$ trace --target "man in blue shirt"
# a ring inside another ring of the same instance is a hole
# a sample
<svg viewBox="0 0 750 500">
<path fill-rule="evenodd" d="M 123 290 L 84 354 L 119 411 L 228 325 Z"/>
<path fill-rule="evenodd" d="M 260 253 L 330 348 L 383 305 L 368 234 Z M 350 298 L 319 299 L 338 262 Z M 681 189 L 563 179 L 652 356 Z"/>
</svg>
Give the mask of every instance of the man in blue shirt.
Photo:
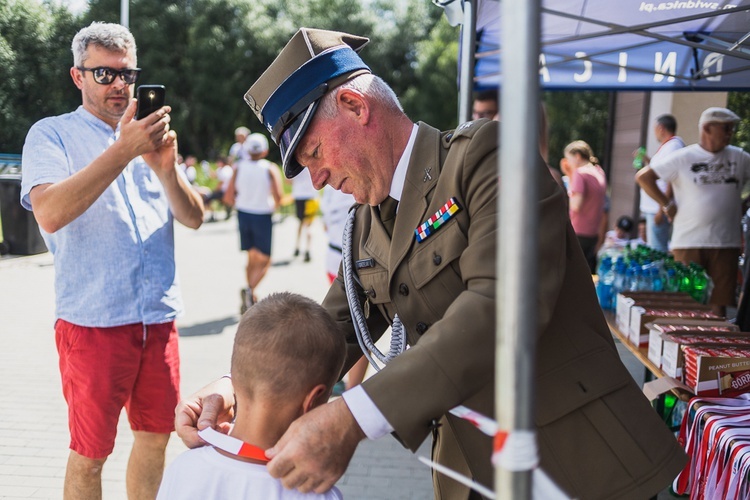
<svg viewBox="0 0 750 500">
<path fill-rule="evenodd" d="M 67 401 L 71 443 L 65 481 L 65 498 L 101 498 L 101 469 L 113 447 L 120 410 L 125 406 L 135 438 L 127 473 L 127 489 L 129 498 L 154 498 L 163 472 L 165 447 L 173 427 L 173 410 L 179 398 L 179 359 L 174 319 L 182 310 L 174 259 L 173 218 L 194 229 L 203 222 L 203 203 L 178 170 L 176 135 L 169 127 L 171 107 L 166 106 L 137 121 L 133 88 L 138 75 L 135 40 L 128 29 L 116 24 L 94 23 L 75 34 L 72 46 L 74 65 L 70 71 L 74 83 L 81 91 L 83 104 L 73 112 L 40 120 L 29 130 L 23 150 L 22 205 L 33 212 L 55 262 L 56 319 L 55 327 L 64 395 Z"/>
</svg>

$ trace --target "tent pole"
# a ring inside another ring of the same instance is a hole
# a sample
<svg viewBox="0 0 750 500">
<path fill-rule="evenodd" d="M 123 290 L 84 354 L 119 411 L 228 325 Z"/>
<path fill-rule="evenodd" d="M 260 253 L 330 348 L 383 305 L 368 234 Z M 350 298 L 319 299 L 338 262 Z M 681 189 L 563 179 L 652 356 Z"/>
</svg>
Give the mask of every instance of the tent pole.
<svg viewBox="0 0 750 500">
<path fill-rule="evenodd" d="M 475 63 L 476 41 L 476 14 L 477 0 L 463 0 L 463 20 L 461 32 L 460 55 L 459 96 L 459 124 L 471 120 L 472 114 L 473 97 L 472 93 L 474 85 L 473 76 Z"/>
<path fill-rule="evenodd" d="M 500 178 L 497 282 L 496 413 L 500 430 L 516 436 L 532 436 L 531 442 L 536 449 L 534 372 L 536 334 L 537 260 L 538 248 L 537 177 L 539 97 L 540 0 L 519 2 L 501 1 L 501 64 L 502 72 L 501 93 L 502 125 L 500 135 Z M 495 488 L 498 499 L 520 500 L 532 498 L 532 471 L 527 467 L 518 467 L 518 461 L 512 456 L 495 467 Z"/>
</svg>

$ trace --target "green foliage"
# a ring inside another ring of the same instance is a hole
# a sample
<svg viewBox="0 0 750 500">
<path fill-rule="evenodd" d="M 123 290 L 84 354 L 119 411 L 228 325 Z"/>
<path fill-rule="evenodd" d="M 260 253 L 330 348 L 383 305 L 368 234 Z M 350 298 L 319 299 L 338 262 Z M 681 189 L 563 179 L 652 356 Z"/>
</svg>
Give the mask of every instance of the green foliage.
<svg viewBox="0 0 750 500">
<path fill-rule="evenodd" d="M 557 168 L 562 157 L 564 148 L 571 142 L 575 140 L 584 140 L 589 144 L 598 158 L 602 159 L 605 155 L 607 124 L 609 113 L 609 93 L 598 91 L 574 92 L 544 92 L 544 99 L 547 110 L 549 129 L 549 153 L 548 164 Z M 608 170 L 608 165 L 602 165 L 603 169 Z"/>
<path fill-rule="evenodd" d="M 244 93 L 265 70 L 298 27 L 305 26 L 344 31 L 369 37 L 372 42 L 361 51 L 364 61 L 393 87 L 411 118 L 445 128 L 455 126 L 458 31 L 445 24 L 441 10 L 422 0 L 130 0 L 129 24 L 138 44 L 138 66 L 144 69 L 138 84 L 160 83 L 167 87 L 167 102 L 173 109 L 171 126 L 177 133 L 181 153 L 208 160 L 226 154 L 234 138 L 234 128 L 243 125 L 260 132 L 258 120 L 243 100 Z M 76 31 L 94 21 L 119 22 L 121 0 L 90 0 L 88 10 L 77 18 L 50 0 L 0 0 L 0 66 L 8 71 L 0 80 L 0 152 L 19 152 L 29 126 L 42 117 L 73 111 L 82 101 L 68 74 L 73 61 L 69 46 Z M 278 161 L 278 151 L 273 147 L 270 159 Z"/>
<path fill-rule="evenodd" d="M 746 92 L 730 92 L 728 95 L 728 102 L 727 107 L 740 116 L 741 120 L 738 125 L 731 143 L 745 150 L 750 152 L 750 93 Z"/>
<path fill-rule="evenodd" d="M 404 108 L 412 119 L 424 121 L 440 129 L 454 128 L 457 124 L 458 94 L 457 90 L 458 66 L 457 58 L 458 50 L 458 31 L 451 27 L 442 17 L 431 31 L 428 39 L 417 43 L 418 60 L 416 66 L 416 84 L 406 89 L 403 100 Z"/>
<path fill-rule="evenodd" d="M 66 9 L 50 4 L 43 4 L 26 0 L 0 0 L 0 67 L 2 71 L 0 78 L 0 152 L 20 153 L 27 131 L 32 124 L 43 117 L 70 111 L 80 104 L 80 95 L 68 75 L 72 62 L 70 45 L 76 30 L 73 17 Z"/>
</svg>

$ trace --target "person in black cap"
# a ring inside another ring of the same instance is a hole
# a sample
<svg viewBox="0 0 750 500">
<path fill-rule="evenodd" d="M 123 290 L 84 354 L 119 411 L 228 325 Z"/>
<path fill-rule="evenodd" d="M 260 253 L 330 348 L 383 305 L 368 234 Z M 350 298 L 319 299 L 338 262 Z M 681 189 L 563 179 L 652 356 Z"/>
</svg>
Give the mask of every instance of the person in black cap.
<svg viewBox="0 0 750 500">
<path fill-rule="evenodd" d="M 605 235 L 604 241 L 598 253 L 599 257 L 613 249 L 622 249 L 629 246 L 635 246 L 631 242 L 631 238 L 634 225 L 633 219 L 627 215 L 623 215 L 618 218 L 614 229 L 608 231 Z"/>
<path fill-rule="evenodd" d="M 381 358 L 389 361 L 381 371 L 335 400 L 298 418 L 268 454 L 268 471 L 286 487 L 304 492 L 328 490 L 344 473 L 360 440 L 392 434 L 414 452 L 428 436 L 433 435 L 433 459 L 486 486 L 492 486 L 492 439 L 448 411 L 460 405 L 494 417 L 495 303 L 496 280 L 498 123 L 484 119 L 465 123 L 453 131 L 441 132 L 423 123 L 414 124 L 404 113 L 393 91 L 356 55 L 368 39 L 342 33 L 301 28 L 249 91 L 245 98 L 281 149 L 285 174 L 290 177 L 307 167 L 317 189 L 327 185 L 354 195 L 357 202 L 345 242 L 345 270 L 340 271 L 323 304 L 336 321 L 350 346 L 343 374 L 362 355 L 357 342 L 367 345 L 367 330 L 375 340 L 393 323 L 395 348 L 403 340 L 410 348 L 401 353 L 398 347 Z M 550 175 L 540 156 L 529 162 L 539 177 L 540 247 L 539 345 L 536 358 L 538 442 L 542 467 L 569 494 L 582 498 L 646 498 L 663 489 L 681 469 L 686 458 L 620 361 L 595 296 L 591 276 L 567 217 L 565 193 Z M 190 448 L 199 445 L 197 428 L 217 427 L 232 419 L 232 381 L 223 377 L 179 404 L 175 414 L 178 433 Z M 477 493 L 439 473 L 433 475 L 436 498 L 457 499 L 478 498 Z"/>
</svg>

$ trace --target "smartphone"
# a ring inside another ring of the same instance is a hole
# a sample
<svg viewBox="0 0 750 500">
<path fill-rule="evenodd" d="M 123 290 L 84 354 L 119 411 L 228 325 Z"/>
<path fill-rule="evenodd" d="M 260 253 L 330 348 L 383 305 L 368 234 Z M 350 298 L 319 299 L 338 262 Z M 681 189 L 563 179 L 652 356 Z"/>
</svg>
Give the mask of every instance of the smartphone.
<svg viewBox="0 0 750 500">
<path fill-rule="evenodd" d="M 162 85 L 142 85 L 137 88 L 136 94 L 137 104 L 136 119 L 140 119 L 159 109 L 165 105 L 165 87 Z"/>
</svg>

